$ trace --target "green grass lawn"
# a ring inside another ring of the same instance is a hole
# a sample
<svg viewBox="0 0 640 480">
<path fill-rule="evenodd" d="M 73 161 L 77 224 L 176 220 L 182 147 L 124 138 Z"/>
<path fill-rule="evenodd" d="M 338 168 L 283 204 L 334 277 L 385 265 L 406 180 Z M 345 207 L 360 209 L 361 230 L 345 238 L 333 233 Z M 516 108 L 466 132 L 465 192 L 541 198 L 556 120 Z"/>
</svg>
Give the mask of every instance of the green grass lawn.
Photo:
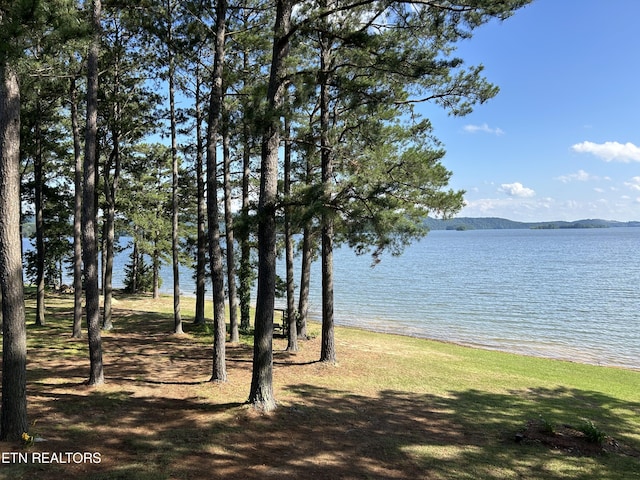
<svg viewBox="0 0 640 480">
<path fill-rule="evenodd" d="M 275 338 L 274 386 L 279 408 L 271 414 L 259 414 L 246 405 L 251 375 L 251 336 L 227 349 L 229 382 L 220 386 L 209 382 L 211 359 L 211 328 L 192 326 L 193 300 L 182 301 L 186 335 L 172 336 L 171 297 L 152 302 L 148 297 L 117 297 L 113 331 L 104 333 L 106 385 L 92 389 L 81 384 L 88 374 L 86 341 L 71 340 L 71 297 L 51 297 L 48 302 L 47 326 L 28 326 L 30 418 L 35 424 L 32 431 L 48 439 L 30 451 L 100 451 L 103 461 L 98 465 L 47 465 L 0 463 L 0 478 L 162 478 L 269 478 L 532 479 L 640 479 L 640 372 L 522 356 L 426 340 L 337 327 L 338 365 L 319 364 L 319 325 L 310 326 L 315 338 L 302 343 L 298 354 L 284 353 L 285 339 Z M 577 428 L 586 422 L 606 438 L 596 454 L 577 448 L 558 448 L 534 440 L 515 441 L 528 425 L 544 426 L 560 437 L 569 425 Z M 0 444 L 0 452 L 21 451 L 18 445 Z M 33 323 L 33 304 L 28 300 L 29 324 Z"/>
</svg>

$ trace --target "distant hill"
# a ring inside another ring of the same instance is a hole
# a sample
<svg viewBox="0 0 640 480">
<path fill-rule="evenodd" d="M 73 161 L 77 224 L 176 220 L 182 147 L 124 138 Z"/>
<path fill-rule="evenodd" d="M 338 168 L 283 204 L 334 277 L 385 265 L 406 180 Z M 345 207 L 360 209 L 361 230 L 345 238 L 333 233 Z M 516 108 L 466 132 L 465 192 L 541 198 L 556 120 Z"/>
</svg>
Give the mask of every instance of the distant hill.
<svg viewBox="0 0 640 480">
<path fill-rule="evenodd" d="M 428 217 L 425 221 L 426 226 L 431 230 L 461 230 L 484 229 L 562 229 L 585 228 L 635 227 L 640 227 L 640 221 L 622 222 L 612 221 L 597 219 L 586 219 L 569 222 L 565 221 L 531 222 L 519 222 L 501 218 L 491 217 L 481 217 L 477 218 L 469 217 L 462 217 L 445 220 L 436 219 Z"/>
<path fill-rule="evenodd" d="M 509 229 L 555 229 L 588 228 L 631 227 L 640 227 L 640 221 L 622 222 L 612 221 L 597 219 L 587 219 L 570 222 L 564 221 L 534 222 L 519 222 L 497 217 L 461 217 L 444 220 L 428 217 L 425 221 L 426 226 L 431 230 L 454 230 Z M 35 223 L 32 216 L 24 219 L 22 227 L 22 233 L 23 237 L 27 237 L 35 232 Z"/>
</svg>

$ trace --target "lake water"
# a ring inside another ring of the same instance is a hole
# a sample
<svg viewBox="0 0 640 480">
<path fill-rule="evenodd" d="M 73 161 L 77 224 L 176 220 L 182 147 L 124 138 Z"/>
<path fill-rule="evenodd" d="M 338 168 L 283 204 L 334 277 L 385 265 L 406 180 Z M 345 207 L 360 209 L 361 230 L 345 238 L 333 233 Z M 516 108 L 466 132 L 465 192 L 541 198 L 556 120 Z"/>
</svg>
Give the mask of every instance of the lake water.
<svg viewBox="0 0 640 480">
<path fill-rule="evenodd" d="M 346 248 L 338 249 L 334 256 L 336 324 L 360 327 L 373 330 L 449 341 L 472 346 L 589 363 L 640 369 L 640 228 L 609 228 L 605 229 L 433 231 L 425 239 L 412 245 L 399 257 L 386 256 L 372 269 L 370 257 L 356 255 Z M 321 310 L 320 267 L 317 263 L 312 274 L 311 319 L 319 319 Z M 122 287 L 123 266 L 128 260 L 129 251 L 124 251 L 116 260 L 114 287 Z M 195 290 L 190 271 L 182 270 L 181 289 L 185 295 L 193 295 Z M 171 271 L 168 265 L 163 270 L 164 281 L 163 292 L 171 293 Z"/>
<path fill-rule="evenodd" d="M 401 258 L 388 257 L 372 269 L 369 260 L 341 250 L 335 257 L 335 306 L 337 323 L 382 331 L 444 340 L 474 346 L 540 356 L 640 369 L 640 228 L 611 228 L 605 229 L 433 231 L 423 240 L 409 247 Z M 319 308 L 320 301 L 318 296 L 315 303 Z"/>
</svg>

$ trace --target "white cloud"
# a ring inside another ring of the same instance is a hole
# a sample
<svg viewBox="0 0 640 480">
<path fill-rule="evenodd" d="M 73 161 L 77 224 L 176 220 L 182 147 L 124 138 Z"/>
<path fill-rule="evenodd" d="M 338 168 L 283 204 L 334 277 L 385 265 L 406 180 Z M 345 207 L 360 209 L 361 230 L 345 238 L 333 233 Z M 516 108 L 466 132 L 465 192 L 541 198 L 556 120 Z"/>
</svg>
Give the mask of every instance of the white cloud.
<svg viewBox="0 0 640 480">
<path fill-rule="evenodd" d="M 522 221 L 543 221 L 555 216 L 555 201 L 549 198 L 529 199 L 508 197 L 504 198 L 483 198 L 467 201 L 460 215 L 461 216 L 481 217 L 488 216 L 493 216 Z"/>
<path fill-rule="evenodd" d="M 568 183 L 572 181 L 582 181 L 584 182 L 592 180 L 598 180 L 600 177 L 590 175 L 590 174 L 583 170 L 579 170 L 578 172 L 571 174 L 561 176 L 554 178 L 564 183 Z"/>
<path fill-rule="evenodd" d="M 505 195 L 499 198 L 490 198 L 486 197 L 478 198 L 467 198 L 464 207 L 458 216 L 481 217 L 498 217 L 521 221 L 540 221 L 562 220 L 573 221 L 588 218 L 596 218 L 611 219 L 623 221 L 638 220 L 640 216 L 640 197 L 636 191 L 630 196 L 623 196 L 615 195 L 607 197 L 593 194 L 580 198 L 554 198 L 537 194 L 533 197 L 525 198 Z M 571 192 L 565 189 L 563 193 Z"/>
<path fill-rule="evenodd" d="M 637 176 L 632 178 L 630 182 L 624 182 L 625 185 L 633 190 L 637 190 L 640 191 L 640 176 Z"/>
<path fill-rule="evenodd" d="M 535 191 L 529 188 L 525 187 L 519 182 L 517 182 L 510 184 L 501 184 L 499 191 L 513 197 L 526 198 L 535 196 Z"/>
<path fill-rule="evenodd" d="M 463 127 L 464 130 L 469 133 L 476 133 L 480 132 L 485 133 L 494 134 L 498 136 L 502 135 L 506 132 L 499 128 L 491 128 L 486 122 L 481 125 L 474 125 L 470 124 Z"/>
<path fill-rule="evenodd" d="M 625 163 L 634 162 L 640 162 L 640 148 L 632 143 L 628 142 L 624 144 L 617 142 L 607 142 L 600 144 L 586 141 L 581 143 L 576 144 L 571 147 L 576 153 L 590 153 L 608 162 L 616 161 Z"/>
</svg>

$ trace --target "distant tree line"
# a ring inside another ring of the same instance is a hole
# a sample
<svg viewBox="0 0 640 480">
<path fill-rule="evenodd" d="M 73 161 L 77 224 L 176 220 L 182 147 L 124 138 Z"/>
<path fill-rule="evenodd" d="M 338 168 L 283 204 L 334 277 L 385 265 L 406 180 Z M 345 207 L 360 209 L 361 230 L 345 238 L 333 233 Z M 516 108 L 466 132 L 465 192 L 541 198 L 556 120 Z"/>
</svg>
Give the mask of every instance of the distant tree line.
<svg viewBox="0 0 640 480">
<path fill-rule="evenodd" d="M 640 227 L 640 221 L 621 222 L 598 219 L 588 219 L 572 221 L 519 222 L 502 218 L 492 217 L 459 217 L 450 219 L 428 218 L 424 219 L 424 225 L 430 230 L 458 230 L 481 229 L 569 229 L 623 227 Z"/>
<path fill-rule="evenodd" d="M 91 386 L 104 382 L 100 329 L 112 328 L 113 259 L 117 251 L 116 232 L 125 232 L 134 242 L 130 268 L 148 271 L 152 281 L 132 282 L 131 291 L 149 287 L 157 296 L 159 266 L 170 262 L 173 270 L 174 332 L 182 332 L 179 265 L 192 265 L 197 286 L 195 323 L 203 323 L 207 278 L 211 286 L 214 325 L 212 381 L 226 382 L 225 342 L 238 342 L 238 330 L 250 327 L 251 286 L 256 282 L 253 377 L 248 402 L 265 411 L 276 407 L 272 386 L 272 347 L 276 252 L 285 251 L 288 331 L 288 350 L 296 351 L 298 338 L 305 338 L 311 261 L 318 255 L 322 266 L 322 362 L 336 362 L 333 328 L 333 248 L 342 243 L 378 258 L 385 251 L 398 255 L 409 242 L 426 234 L 424 219 L 428 214 L 451 216 L 463 206 L 463 192 L 446 189 L 451 173 L 440 163 L 445 153 L 430 124 L 414 107 L 422 102 L 461 116 L 499 91 L 482 76 L 482 66 L 468 66 L 454 54 L 456 42 L 471 37 L 474 29 L 490 20 L 507 18 L 529 0 L 309 1 L 284 0 L 144 1 L 0 0 L 0 252 L 4 340 L 1 438 L 17 438 L 26 427 L 25 379 L 26 357 L 19 217 L 33 217 L 34 252 L 25 258 L 28 274 L 37 290 L 36 322 L 44 326 L 46 285 L 54 285 L 65 267 L 73 272 L 76 305 L 71 334 L 81 336 L 82 300 L 86 302 Z M 302 262 L 297 302 L 292 271 L 296 249 Z M 229 301 L 230 330 L 225 325 L 225 290 Z"/>
</svg>

